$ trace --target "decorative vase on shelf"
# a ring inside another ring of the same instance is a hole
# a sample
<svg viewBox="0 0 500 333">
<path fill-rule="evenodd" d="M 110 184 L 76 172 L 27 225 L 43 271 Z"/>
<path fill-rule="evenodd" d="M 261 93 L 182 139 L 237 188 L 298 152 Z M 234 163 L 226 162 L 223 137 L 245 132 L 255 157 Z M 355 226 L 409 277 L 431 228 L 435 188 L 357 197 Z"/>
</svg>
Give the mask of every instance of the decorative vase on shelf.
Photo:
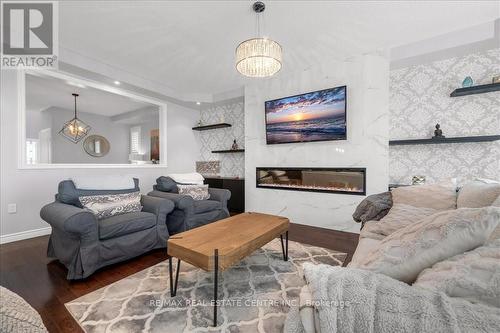
<svg viewBox="0 0 500 333">
<path fill-rule="evenodd" d="M 472 78 L 469 76 L 468 76 L 463 80 L 462 85 L 463 89 L 464 88 L 473 86 L 474 83 Z"/>
<path fill-rule="evenodd" d="M 239 147 L 236 141 L 236 138 L 235 140 L 234 138 L 233 143 L 231 147 L 232 150 L 237 150 Z"/>
</svg>

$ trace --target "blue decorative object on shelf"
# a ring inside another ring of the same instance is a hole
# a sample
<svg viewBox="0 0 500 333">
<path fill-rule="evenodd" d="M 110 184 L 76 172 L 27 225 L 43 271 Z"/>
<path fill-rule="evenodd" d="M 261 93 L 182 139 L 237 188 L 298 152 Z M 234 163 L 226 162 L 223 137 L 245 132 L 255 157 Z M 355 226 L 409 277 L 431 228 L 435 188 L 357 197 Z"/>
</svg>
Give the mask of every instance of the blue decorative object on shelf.
<svg viewBox="0 0 500 333">
<path fill-rule="evenodd" d="M 469 87 L 473 86 L 473 79 L 469 76 L 468 76 L 463 80 L 462 85 L 462 87 Z"/>
</svg>

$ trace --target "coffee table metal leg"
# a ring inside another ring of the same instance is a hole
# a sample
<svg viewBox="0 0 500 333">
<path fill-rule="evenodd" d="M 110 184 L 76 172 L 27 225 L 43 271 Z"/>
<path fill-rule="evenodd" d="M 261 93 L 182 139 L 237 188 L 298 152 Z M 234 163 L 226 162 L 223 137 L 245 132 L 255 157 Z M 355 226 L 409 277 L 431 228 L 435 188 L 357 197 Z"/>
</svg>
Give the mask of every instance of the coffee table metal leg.
<svg viewBox="0 0 500 333">
<path fill-rule="evenodd" d="M 179 259 L 178 258 L 177 265 L 176 274 L 174 288 L 174 296 L 176 296 L 177 289 L 179 276 L 180 268 L 180 264 L 181 260 Z"/>
<path fill-rule="evenodd" d="M 288 232 L 287 230 L 285 234 L 286 238 L 286 242 L 285 255 L 285 261 L 288 261 Z"/>
<path fill-rule="evenodd" d="M 174 297 L 173 284 L 173 279 L 172 262 L 172 258 L 170 255 L 168 259 L 169 263 L 169 278 L 170 284 L 169 282 L 170 287 L 170 291 L 171 297 Z"/>
<path fill-rule="evenodd" d="M 214 254 L 214 307 L 213 322 L 213 326 L 216 327 L 217 325 L 217 307 L 218 287 L 218 249 L 215 249 Z"/>
<path fill-rule="evenodd" d="M 285 249 L 283 239 L 283 235 L 281 233 L 280 238 L 281 246 L 282 250 L 283 258 L 286 262 Z"/>
<path fill-rule="evenodd" d="M 283 239 L 283 235 L 280 235 L 281 246 L 282 248 L 283 257 L 284 261 L 288 261 L 288 231 L 286 231 L 285 234 L 285 244 L 287 245 L 284 245 Z"/>
<path fill-rule="evenodd" d="M 172 258 L 170 255 L 169 260 L 169 269 L 170 287 L 170 291 L 171 297 L 175 297 L 176 295 L 177 288 L 179 275 L 180 267 L 180 259 L 178 259 L 177 264 L 176 272 L 175 281 L 173 281 L 173 271 Z"/>
</svg>

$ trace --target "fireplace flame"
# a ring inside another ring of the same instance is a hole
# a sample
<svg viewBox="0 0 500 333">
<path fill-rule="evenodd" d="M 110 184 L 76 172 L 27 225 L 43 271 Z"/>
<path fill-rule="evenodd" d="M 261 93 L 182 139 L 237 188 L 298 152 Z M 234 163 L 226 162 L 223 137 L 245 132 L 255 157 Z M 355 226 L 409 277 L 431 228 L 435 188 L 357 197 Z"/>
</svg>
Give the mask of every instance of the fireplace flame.
<svg viewBox="0 0 500 333">
<path fill-rule="evenodd" d="M 336 191 L 361 192 L 362 192 L 362 189 L 358 188 L 358 187 L 346 186 L 341 187 L 329 186 L 304 185 L 294 184 L 286 184 L 266 183 L 260 183 L 259 186 L 270 187 L 282 188 L 301 189 L 317 190 Z"/>
</svg>

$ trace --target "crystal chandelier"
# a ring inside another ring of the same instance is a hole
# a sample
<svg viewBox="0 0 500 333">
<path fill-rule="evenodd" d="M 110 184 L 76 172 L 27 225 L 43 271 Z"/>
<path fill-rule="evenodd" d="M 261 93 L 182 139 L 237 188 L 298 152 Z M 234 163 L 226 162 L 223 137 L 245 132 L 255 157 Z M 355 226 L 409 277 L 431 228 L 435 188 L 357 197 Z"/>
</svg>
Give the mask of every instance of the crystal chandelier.
<svg viewBox="0 0 500 333">
<path fill-rule="evenodd" d="M 65 123 L 63 127 L 58 133 L 63 136 L 69 140 L 76 144 L 89 133 L 91 127 L 77 117 L 76 99 L 80 95 L 73 92 L 74 100 L 74 118 Z"/>
<path fill-rule="evenodd" d="M 282 49 L 279 43 L 267 38 L 260 37 L 260 28 L 259 13 L 262 13 L 265 9 L 265 4 L 260 1 L 253 3 L 253 9 L 257 15 L 257 38 L 254 38 L 244 41 L 237 46 L 236 51 L 236 69 L 242 74 L 249 77 L 267 77 L 275 74 L 282 68 Z"/>
</svg>

